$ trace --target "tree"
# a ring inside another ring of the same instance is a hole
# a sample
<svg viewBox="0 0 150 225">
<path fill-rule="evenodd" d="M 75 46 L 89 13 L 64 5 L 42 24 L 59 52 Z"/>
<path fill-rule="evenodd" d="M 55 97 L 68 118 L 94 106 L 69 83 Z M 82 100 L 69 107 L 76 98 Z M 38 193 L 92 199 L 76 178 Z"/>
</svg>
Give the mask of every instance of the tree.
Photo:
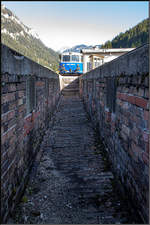
<svg viewBox="0 0 150 225">
<path fill-rule="evenodd" d="M 134 27 L 128 30 L 124 33 L 121 33 L 115 37 L 112 41 L 107 41 L 103 46 L 102 44 L 101 48 L 119 48 L 138 47 L 144 44 L 149 42 L 149 19 L 145 19 L 140 23 L 138 24 Z"/>
</svg>

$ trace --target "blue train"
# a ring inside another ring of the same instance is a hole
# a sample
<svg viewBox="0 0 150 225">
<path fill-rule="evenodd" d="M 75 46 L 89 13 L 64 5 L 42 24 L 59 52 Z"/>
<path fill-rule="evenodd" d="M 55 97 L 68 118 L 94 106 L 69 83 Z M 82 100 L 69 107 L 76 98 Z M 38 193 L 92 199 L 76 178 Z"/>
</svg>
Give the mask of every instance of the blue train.
<svg viewBox="0 0 150 225">
<path fill-rule="evenodd" d="M 69 75 L 77 74 L 79 75 L 83 73 L 83 58 L 82 53 L 74 52 L 67 52 L 60 54 L 60 60 L 59 69 L 59 73 L 62 75 L 69 74 L 67 75 L 71 74 Z"/>
</svg>

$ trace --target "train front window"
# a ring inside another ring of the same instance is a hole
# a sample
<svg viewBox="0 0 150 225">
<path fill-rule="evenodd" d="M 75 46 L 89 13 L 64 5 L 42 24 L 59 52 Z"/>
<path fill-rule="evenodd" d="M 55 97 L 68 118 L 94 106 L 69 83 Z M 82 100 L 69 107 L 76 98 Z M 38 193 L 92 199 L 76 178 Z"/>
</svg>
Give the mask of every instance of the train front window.
<svg viewBox="0 0 150 225">
<path fill-rule="evenodd" d="M 69 62 L 70 60 L 70 56 L 68 55 L 64 55 L 63 58 L 63 62 Z"/>
<path fill-rule="evenodd" d="M 72 55 L 72 61 L 79 62 L 79 56 L 77 55 Z"/>
</svg>

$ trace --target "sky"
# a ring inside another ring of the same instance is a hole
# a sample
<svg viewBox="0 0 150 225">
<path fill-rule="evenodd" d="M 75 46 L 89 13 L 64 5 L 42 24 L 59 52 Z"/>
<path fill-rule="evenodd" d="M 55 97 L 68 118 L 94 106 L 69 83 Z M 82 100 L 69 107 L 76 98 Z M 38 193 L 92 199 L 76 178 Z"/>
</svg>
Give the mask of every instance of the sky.
<svg viewBox="0 0 150 225">
<path fill-rule="evenodd" d="M 71 47 L 79 44 L 94 45 L 103 44 L 107 41 L 112 39 L 121 32 L 124 32 L 129 29 L 136 25 L 140 22 L 148 17 L 148 13 L 149 1 L 2 1 L 2 3 L 9 9 L 27 26 L 34 29 L 41 39 L 45 45 L 57 51 L 65 47 Z"/>
</svg>

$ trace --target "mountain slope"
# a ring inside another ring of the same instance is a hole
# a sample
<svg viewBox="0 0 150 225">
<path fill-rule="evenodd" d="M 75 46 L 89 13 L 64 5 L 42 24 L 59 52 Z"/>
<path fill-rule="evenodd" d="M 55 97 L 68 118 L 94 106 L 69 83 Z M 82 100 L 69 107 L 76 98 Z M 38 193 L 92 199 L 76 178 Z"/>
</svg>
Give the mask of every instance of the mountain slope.
<svg viewBox="0 0 150 225">
<path fill-rule="evenodd" d="M 95 47 L 95 46 L 90 45 L 90 46 L 83 44 L 79 45 L 76 45 L 71 48 L 63 49 L 65 50 L 59 52 L 69 52 L 71 51 L 74 52 L 80 52 L 81 49 L 89 49 Z M 100 45 L 96 45 L 97 48 L 100 48 L 102 46 Z"/>
<path fill-rule="evenodd" d="M 2 43 L 28 57 L 34 61 L 37 62 L 42 65 L 52 69 L 57 72 L 59 61 L 59 54 L 50 48 L 46 47 L 40 39 L 38 35 L 34 32 L 34 30 L 26 26 L 19 20 L 17 16 L 16 16 L 8 9 L 3 5 L 2 4 L 1 17 L 1 37 Z"/>
<path fill-rule="evenodd" d="M 112 41 L 108 41 L 103 45 L 100 47 L 105 48 L 127 48 L 138 47 L 146 43 L 149 43 L 149 19 L 146 19 L 144 20 L 132 28 L 128 30 L 124 33 L 121 33 L 115 37 Z"/>
</svg>

